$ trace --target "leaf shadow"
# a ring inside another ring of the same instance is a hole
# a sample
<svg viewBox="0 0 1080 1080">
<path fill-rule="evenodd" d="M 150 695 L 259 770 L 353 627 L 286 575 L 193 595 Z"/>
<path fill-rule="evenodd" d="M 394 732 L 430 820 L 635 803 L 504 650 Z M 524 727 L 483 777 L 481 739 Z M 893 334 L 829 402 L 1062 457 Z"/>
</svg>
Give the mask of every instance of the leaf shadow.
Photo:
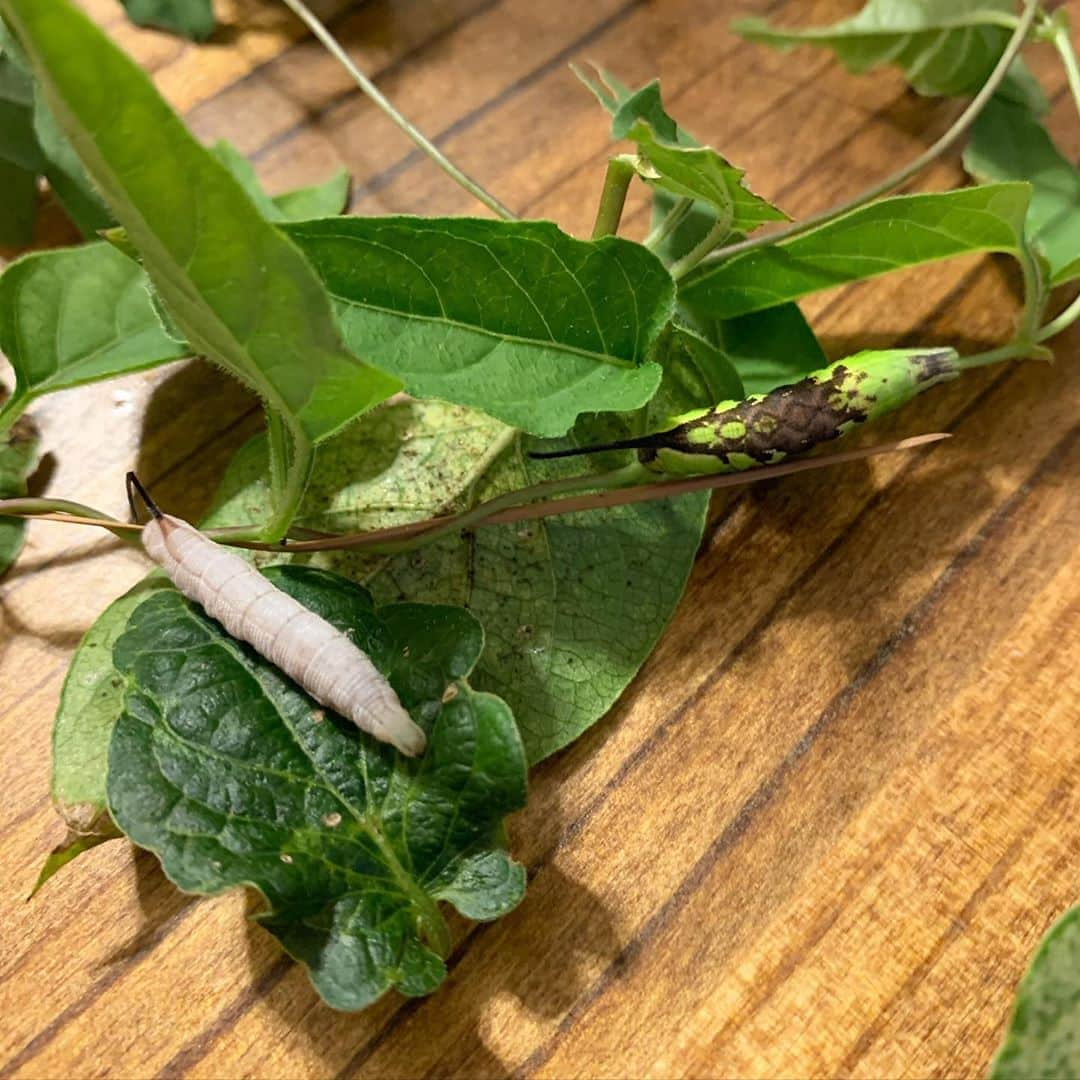
<svg viewBox="0 0 1080 1080">
<path fill-rule="evenodd" d="M 166 877 L 156 857 L 151 852 L 132 846 L 132 868 L 134 873 L 137 898 L 143 917 L 142 922 L 134 935 L 107 955 L 100 963 L 99 967 L 108 968 L 115 964 L 128 962 L 149 953 L 160 941 L 173 921 L 201 898 L 180 891 Z"/>
<path fill-rule="evenodd" d="M 472 924 L 444 907 L 456 943 L 447 961 L 448 977 L 436 993 L 426 998 L 407 998 L 392 992 L 366 1011 L 354 1014 L 338 1013 L 323 1004 L 298 964 L 290 964 L 287 974 L 268 985 L 267 975 L 281 965 L 281 954 L 256 923 L 247 924 L 252 984 L 266 989 L 257 996 L 324 1064 L 327 1075 L 348 1076 L 372 1068 L 387 1076 L 445 1075 L 458 1072 L 477 1077 L 507 1077 L 512 1071 L 484 1041 L 483 1030 L 490 1003 L 509 996 L 532 1015 L 548 1022 L 563 1015 L 586 989 L 596 965 L 605 966 L 617 956 L 621 945 L 612 915 L 589 889 L 565 874 L 562 869 L 546 860 L 530 883 L 523 902 L 510 914 L 490 924 Z M 535 800 L 535 809 L 521 814 L 514 831 L 535 831 L 528 821 L 538 813 L 543 818 L 535 827 L 546 836 L 556 836 L 562 829 L 553 791 L 549 797 Z M 432 1047 L 439 1046 L 438 1066 L 425 1074 L 418 1070 L 417 1061 L 428 1059 Z"/>
<path fill-rule="evenodd" d="M 258 410 L 249 391 L 236 380 L 207 362 L 197 360 L 183 364 L 156 386 L 147 402 L 142 423 L 135 470 L 144 482 L 152 486 L 155 499 L 170 512 L 189 521 L 199 521 L 209 507 L 217 482 L 219 468 L 251 434 L 242 422 Z M 201 464 L 207 458 L 215 467 L 208 470 Z"/>
</svg>

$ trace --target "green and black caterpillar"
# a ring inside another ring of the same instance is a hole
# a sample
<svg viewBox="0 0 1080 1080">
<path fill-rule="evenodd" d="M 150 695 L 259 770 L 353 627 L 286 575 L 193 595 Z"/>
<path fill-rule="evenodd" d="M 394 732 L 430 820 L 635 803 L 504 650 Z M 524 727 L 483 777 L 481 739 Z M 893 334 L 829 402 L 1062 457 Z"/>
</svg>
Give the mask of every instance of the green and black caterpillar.
<svg viewBox="0 0 1080 1080">
<path fill-rule="evenodd" d="M 603 450 L 638 449 L 640 460 L 655 471 L 671 474 L 697 474 L 733 472 L 773 464 L 843 435 L 857 425 L 884 415 L 931 387 L 954 378 L 970 365 L 951 348 L 933 349 L 901 349 L 863 352 L 772 391 L 674 417 L 669 430 L 608 444 L 532 454 L 538 458 L 557 458 Z"/>
</svg>

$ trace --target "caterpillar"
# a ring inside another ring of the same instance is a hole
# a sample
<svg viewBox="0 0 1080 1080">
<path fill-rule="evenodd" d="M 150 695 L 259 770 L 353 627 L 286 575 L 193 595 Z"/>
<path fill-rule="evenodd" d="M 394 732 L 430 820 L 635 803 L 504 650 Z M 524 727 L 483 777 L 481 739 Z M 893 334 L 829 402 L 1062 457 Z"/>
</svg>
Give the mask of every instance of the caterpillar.
<svg viewBox="0 0 1080 1080">
<path fill-rule="evenodd" d="M 533 458 L 559 458 L 606 450 L 638 449 L 640 461 L 655 471 L 671 474 L 703 474 L 741 471 L 775 463 L 842 435 L 854 427 L 893 410 L 929 388 L 958 376 L 967 365 L 952 348 L 872 351 L 863 352 L 806 376 L 803 380 L 739 401 L 728 401 L 672 419 L 676 426 L 658 433 L 615 442 L 566 450 L 532 452 Z"/>
<path fill-rule="evenodd" d="M 151 559 L 161 567 L 181 593 L 198 604 L 232 636 L 244 641 L 279 668 L 319 703 L 350 719 L 357 727 L 411 757 L 423 752 L 427 739 L 400 702 L 394 690 L 365 654 L 342 632 L 272 584 L 250 564 L 209 539 L 191 524 L 160 511 L 134 473 L 127 473 L 127 489 L 134 516 L 134 493 L 138 493 L 151 517 L 141 532 L 142 545 Z"/>
</svg>

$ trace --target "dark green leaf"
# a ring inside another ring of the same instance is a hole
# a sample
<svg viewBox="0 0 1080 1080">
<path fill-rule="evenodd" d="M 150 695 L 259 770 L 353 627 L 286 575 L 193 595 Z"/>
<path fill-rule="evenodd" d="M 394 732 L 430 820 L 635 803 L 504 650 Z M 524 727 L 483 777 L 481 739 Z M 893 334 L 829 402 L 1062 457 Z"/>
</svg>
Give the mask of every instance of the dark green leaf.
<svg viewBox="0 0 1080 1080">
<path fill-rule="evenodd" d="M 714 326 L 721 347 L 741 377 L 747 394 L 764 394 L 778 386 L 797 381 L 805 375 L 827 366 L 828 361 L 817 339 L 797 304 L 789 303 L 740 317 L 716 322 Z"/>
<path fill-rule="evenodd" d="M 87 236 L 111 224 L 112 220 L 103 202 L 94 189 L 76 153 L 58 127 L 40 91 L 35 88 L 27 58 L 4 24 L 0 21 L 0 158 L 13 162 L 30 172 L 46 176 L 55 194 L 81 232 Z"/>
<path fill-rule="evenodd" d="M 93 184 L 74 148 L 57 123 L 39 87 L 35 92 L 34 131 L 45 160 L 43 172 L 58 200 L 85 238 L 94 237 L 97 232 L 114 224 L 114 219 Z"/>
<path fill-rule="evenodd" d="M 932 96 L 972 95 L 984 83 L 1003 52 L 1017 15 L 1014 0 L 871 0 L 857 15 L 828 26 L 801 29 L 775 27 L 759 17 L 738 20 L 732 28 L 748 39 L 783 49 L 805 44 L 831 48 L 850 72 L 861 73 L 887 63 L 899 66 L 917 92 Z"/>
<path fill-rule="evenodd" d="M 0 160 L 33 173 L 42 172 L 44 161 L 33 128 L 33 82 L 20 61 L 13 42 L 0 22 Z"/>
<path fill-rule="evenodd" d="M 672 420 L 692 408 L 710 407 L 725 400 L 741 400 L 745 393 L 742 382 L 732 362 L 719 347 L 688 327 L 673 323 L 662 340 L 659 352 L 662 359 L 664 374 L 660 389 L 648 406 L 648 430 L 662 430 L 672 425 Z"/>
<path fill-rule="evenodd" d="M 189 355 L 191 350 L 168 335 L 153 308 L 148 281 L 140 266 L 107 244 L 99 242 L 78 247 L 31 254 L 11 264 L 0 277 L 0 348 L 13 366 L 17 380 L 12 402 L 20 407 L 42 394 L 142 369 Z"/>
<path fill-rule="evenodd" d="M 410 604 L 375 609 L 365 590 L 312 568 L 289 567 L 268 571 L 274 583 L 350 635 L 391 682 L 405 706 L 429 734 L 429 748 L 420 760 L 406 760 L 337 717 L 328 716 L 281 674 L 170 589 L 152 597 L 136 609 L 113 652 L 128 689 L 109 749 L 108 796 L 111 815 L 131 840 L 156 852 L 170 878 L 186 891 L 212 895 L 243 884 L 258 887 L 269 908 L 257 918 L 308 971 L 319 993 L 336 1009 L 361 1009 L 393 987 L 408 995 L 428 994 L 443 980 L 450 937 L 437 902 L 447 899 L 472 917 L 495 918 L 512 908 L 524 893 L 524 873 L 493 840 L 505 815 L 524 804 L 526 763 L 512 715 L 502 700 L 472 690 L 465 679 L 482 649 L 480 626 L 462 609 Z"/>
<path fill-rule="evenodd" d="M 39 441 L 36 429 L 27 418 L 20 418 L 0 439 L 0 499 L 25 496 L 27 480 L 37 466 Z M 26 522 L 19 518 L 0 517 L 0 576 L 7 570 L 18 554 L 23 544 Z"/>
<path fill-rule="evenodd" d="M 1009 183 L 947 192 L 893 197 L 851 212 L 813 230 L 717 263 L 703 265 L 685 278 L 680 287 L 680 299 L 700 318 L 727 319 L 774 307 L 824 289 L 945 258 L 979 252 L 1018 253 L 1023 243 L 1024 222 L 1032 189 L 1024 183 Z"/>
<path fill-rule="evenodd" d="M 215 27 L 215 22 L 211 0 L 121 0 L 131 20 L 138 25 L 164 30 L 198 41 L 204 40 L 211 35 Z"/>
<path fill-rule="evenodd" d="M 1080 277 L 1080 171 L 1056 146 L 1029 101 L 1007 88 L 1004 93 L 999 92 L 985 107 L 972 129 L 971 140 L 964 154 L 965 168 L 981 182 L 1018 180 L 1031 182 L 1033 190 L 1027 221 L 1027 235 L 1050 264 L 1052 286 Z"/>
<path fill-rule="evenodd" d="M 1029 969 L 1019 987 L 1009 1030 L 990 1071 L 991 1080 L 1071 1080 L 1080 1075 L 1080 907 L 1074 907 L 1063 915 L 1042 940 Z"/>
<path fill-rule="evenodd" d="M 355 360 L 340 344 L 324 290 L 300 252 L 263 218 L 228 171 L 193 139 L 144 74 L 67 0 L 0 0 L 0 6 L 30 53 L 54 114 L 140 254 L 156 289 L 192 347 L 240 377 L 312 442 L 326 437 L 398 388 L 397 381 Z"/>
<path fill-rule="evenodd" d="M 564 434 L 582 411 L 630 411 L 647 403 L 659 384 L 660 368 L 649 360 L 651 347 L 672 313 L 674 287 L 661 262 L 639 245 L 611 237 L 593 242 L 575 240 L 547 222 L 508 222 L 473 219 L 369 218 L 349 217 L 287 226 L 286 230 L 312 262 L 335 301 L 340 327 L 350 348 L 403 379 L 410 394 L 472 406 L 510 424 L 540 435 Z"/>
<path fill-rule="evenodd" d="M 37 179 L 35 174 L 7 160 L 0 158 L 0 246 L 24 247 L 33 241 L 38 201 Z"/>
</svg>

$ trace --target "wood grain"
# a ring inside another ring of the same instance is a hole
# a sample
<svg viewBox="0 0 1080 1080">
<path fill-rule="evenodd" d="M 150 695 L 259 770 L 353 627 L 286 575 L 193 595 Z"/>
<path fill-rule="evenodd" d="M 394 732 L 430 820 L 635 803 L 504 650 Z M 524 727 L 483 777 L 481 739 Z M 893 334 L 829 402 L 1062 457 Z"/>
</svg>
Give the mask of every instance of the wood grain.
<svg viewBox="0 0 1080 1080">
<path fill-rule="evenodd" d="M 957 438 L 923 452 L 800 476 L 720 497 L 684 603 L 646 667 L 604 722 L 533 774 L 529 808 L 511 821 L 513 848 L 530 870 L 529 896 L 511 917 L 482 928 L 458 919 L 446 987 L 427 1001 L 389 997 L 358 1017 L 333 1013 L 318 1002 L 302 972 L 242 916 L 252 903 L 239 894 L 202 902 L 178 894 L 149 857 L 117 842 L 92 851 L 25 904 L 43 854 L 63 833 L 47 802 L 50 723 L 71 649 L 105 604 L 145 572 L 139 555 L 75 528 L 35 522 L 23 557 L 2 583 L 0 718 L 5 746 L 0 951 L 0 1068 L 9 1076 L 981 1076 L 1008 1015 L 1013 989 L 1040 934 L 1080 893 L 1080 675 L 1078 333 L 1059 341 L 1057 365 L 1029 363 L 972 373 L 877 428 L 875 440 L 944 428 Z M 660 74 L 673 112 L 747 170 L 756 188 L 800 216 L 850 195 L 926 145 L 957 107 L 911 96 L 892 72 L 856 80 L 814 51 L 781 56 L 740 42 L 726 29 L 733 14 L 769 12 L 799 23 L 836 18 L 853 3 L 512 0 L 335 0 L 319 10 L 405 112 L 515 209 L 587 231 L 607 153 L 606 120 L 565 69 L 568 59 L 596 59 L 632 81 Z M 201 48 L 128 26 L 110 0 L 87 6 L 148 69 L 202 138 L 237 141 L 273 190 L 317 179 L 341 163 L 351 168 L 357 212 L 471 213 L 476 209 L 356 93 L 336 66 L 271 2 L 231 0 L 215 41 Z M 201 513 L 228 457 L 261 423 L 251 398 L 205 366 L 191 363 L 51 397 L 34 410 L 50 451 L 46 489 L 122 513 L 124 471 L 135 462 L 166 504 L 188 517 Z M 807 307 L 832 351 L 878 342 L 954 342 L 971 349 L 1004 340 L 1016 311 L 1017 277 L 1007 262 L 962 259 L 813 298 Z M 1075 158 L 1080 136 L 1052 56 L 1032 58 L 1055 97 L 1052 127 Z M 928 190 L 961 182 L 952 160 L 918 178 Z M 645 198 L 634 194 L 627 231 L 645 228 Z"/>
</svg>

